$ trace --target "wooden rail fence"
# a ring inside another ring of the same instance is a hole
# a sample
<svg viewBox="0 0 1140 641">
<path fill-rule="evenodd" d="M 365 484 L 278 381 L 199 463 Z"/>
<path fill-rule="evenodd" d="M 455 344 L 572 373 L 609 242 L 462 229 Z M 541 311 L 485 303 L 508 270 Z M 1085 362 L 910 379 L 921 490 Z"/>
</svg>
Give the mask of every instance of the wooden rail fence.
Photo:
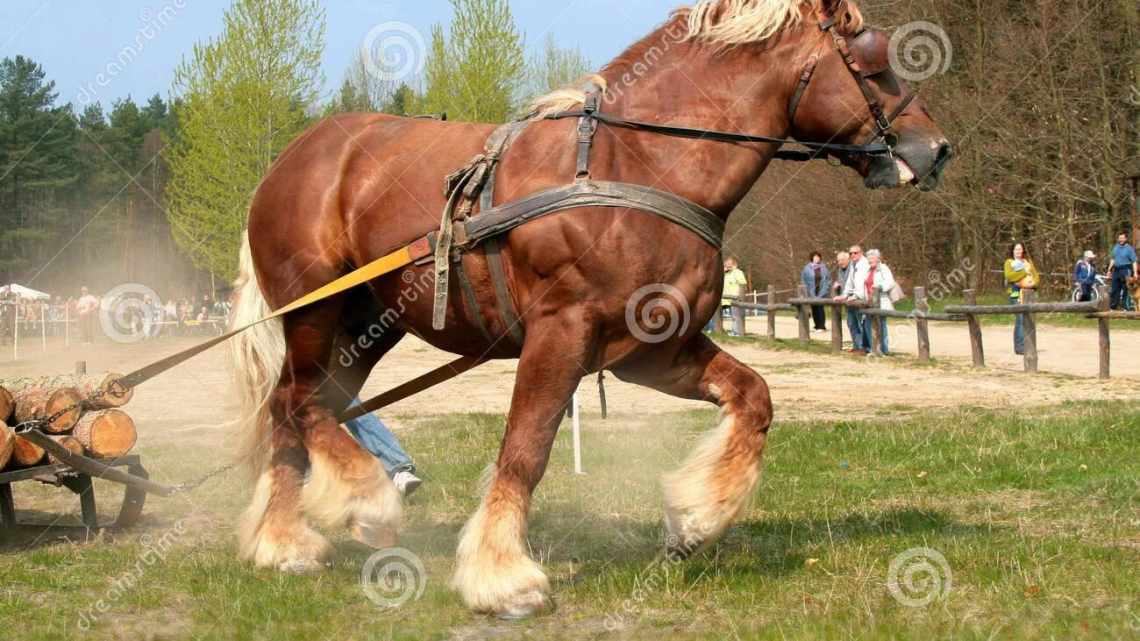
<svg viewBox="0 0 1140 641">
<path fill-rule="evenodd" d="M 975 290 L 964 290 L 962 305 L 947 305 L 942 313 L 931 312 L 925 288 L 914 288 L 915 310 L 908 312 L 881 308 L 881 294 L 877 292 L 870 304 L 807 296 L 806 288 L 800 284 L 795 296 L 784 303 L 777 303 L 775 287 L 769 286 L 765 304 L 734 301 L 732 306 L 744 310 L 759 310 L 767 315 L 767 338 L 776 339 L 776 318 L 779 312 L 795 311 L 798 322 L 798 339 L 806 344 L 811 341 L 811 307 L 826 306 L 831 312 L 831 351 L 838 353 L 843 350 L 843 328 L 847 310 L 854 310 L 866 316 L 912 320 L 916 330 L 918 359 L 925 362 L 931 360 L 930 322 L 964 322 L 968 328 L 973 366 L 980 369 L 986 366 L 980 316 L 1017 314 L 1022 316 L 1025 341 L 1024 371 L 1036 374 L 1039 366 L 1036 315 L 1044 313 L 1080 315 L 1098 320 L 1099 348 L 1099 377 L 1106 380 L 1111 374 L 1111 344 L 1110 323 L 1115 320 L 1140 321 L 1140 313 L 1110 311 L 1108 293 L 1101 286 L 1099 302 L 1079 303 L 1040 303 L 1035 301 L 1034 291 L 1023 291 L 1023 303 L 1015 305 L 978 305 Z M 881 357 L 881 326 L 872 322 L 872 353 Z"/>
</svg>

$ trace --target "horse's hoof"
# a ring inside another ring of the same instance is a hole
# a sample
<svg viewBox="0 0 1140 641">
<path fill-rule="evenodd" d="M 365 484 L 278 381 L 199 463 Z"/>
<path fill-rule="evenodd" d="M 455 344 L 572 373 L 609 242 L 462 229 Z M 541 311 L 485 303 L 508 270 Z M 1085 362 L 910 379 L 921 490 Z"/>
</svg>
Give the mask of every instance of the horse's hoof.
<svg viewBox="0 0 1140 641">
<path fill-rule="evenodd" d="M 366 526 L 355 522 L 351 528 L 351 536 L 357 541 L 374 549 L 384 549 L 396 547 L 398 543 L 398 537 L 396 532 L 390 528 Z"/>
<path fill-rule="evenodd" d="M 531 590 L 512 596 L 508 604 L 504 604 L 503 609 L 496 613 L 497 618 L 507 621 L 514 621 L 526 619 L 542 614 L 553 612 L 555 608 L 553 601 L 549 596 L 540 590 Z"/>
<path fill-rule="evenodd" d="M 320 572 L 326 568 L 325 564 L 318 560 L 314 559 L 292 559 L 281 562 L 278 567 L 279 572 L 290 574 L 312 574 Z"/>
</svg>

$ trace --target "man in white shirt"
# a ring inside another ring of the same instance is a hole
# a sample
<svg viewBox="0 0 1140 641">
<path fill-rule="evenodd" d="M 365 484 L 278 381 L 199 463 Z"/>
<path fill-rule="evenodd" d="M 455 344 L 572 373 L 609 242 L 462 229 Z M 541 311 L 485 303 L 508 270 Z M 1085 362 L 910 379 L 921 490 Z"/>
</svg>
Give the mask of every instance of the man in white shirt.
<svg viewBox="0 0 1140 641">
<path fill-rule="evenodd" d="M 99 302 L 97 298 L 90 294 L 87 287 L 81 287 L 81 295 L 77 302 L 77 310 L 79 317 L 79 321 L 83 344 L 89 344 L 94 342 L 95 326 L 95 321 L 99 306 Z"/>
<path fill-rule="evenodd" d="M 860 245 L 854 245 L 849 249 L 850 261 L 845 282 L 841 285 L 840 294 L 834 298 L 838 302 L 845 302 L 856 297 L 856 288 L 866 280 L 869 272 L 869 264 Z M 863 314 L 856 308 L 847 308 L 847 322 L 853 343 L 852 352 L 868 353 L 871 349 L 871 337 L 866 335 L 863 329 Z"/>
</svg>

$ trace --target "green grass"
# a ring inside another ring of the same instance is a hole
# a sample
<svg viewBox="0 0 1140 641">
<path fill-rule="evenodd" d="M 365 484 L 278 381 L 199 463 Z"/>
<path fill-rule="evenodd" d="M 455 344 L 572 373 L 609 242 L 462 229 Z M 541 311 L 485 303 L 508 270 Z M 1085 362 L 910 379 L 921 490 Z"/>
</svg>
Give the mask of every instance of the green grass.
<svg viewBox="0 0 1140 641">
<path fill-rule="evenodd" d="M 0 637 L 27 640 L 74 638 L 329 639 L 557 638 L 714 639 L 1137 639 L 1140 626 L 1140 406 L 1071 404 L 1040 409 L 1033 416 L 972 410 L 907 419 L 805 424 L 777 421 L 770 435 L 763 478 L 752 507 L 717 546 L 683 564 L 661 563 L 659 474 L 675 465 L 715 421 L 714 410 L 651 416 L 584 417 L 585 477 L 572 475 L 569 429 L 560 434 L 531 519 L 530 547 L 551 576 L 558 611 L 536 619 L 510 624 L 470 614 L 447 587 L 457 532 L 478 502 L 477 478 L 497 451 L 502 416 L 454 415 L 422 419 L 406 418 L 405 445 L 417 456 L 428 482 L 410 502 L 403 545 L 423 560 L 427 571 L 424 595 L 396 610 L 380 610 L 365 598 L 357 581 L 368 552 L 336 532 L 337 560 L 320 576 L 285 576 L 253 569 L 234 560 L 233 521 L 249 491 L 236 474 L 211 483 L 188 497 L 151 500 L 141 528 L 87 544 L 8 542 L 0 559 Z M 924 546 L 944 555 L 953 576 L 948 596 L 922 608 L 904 607 L 887 589 L 888 565 L 897 554 Z M 143 452 L 155 476 L 181 479 L 214 462 L 210 450 L 197 455 L 156 449 Z M 20 488 L 16 501 L 54 509 L 57 491 Z M 113 582 L 137 570 L 138 578 L 117 593 Z M 86 615 L 91 627 L 84 633 L 77 624 Z"/>
</svg>

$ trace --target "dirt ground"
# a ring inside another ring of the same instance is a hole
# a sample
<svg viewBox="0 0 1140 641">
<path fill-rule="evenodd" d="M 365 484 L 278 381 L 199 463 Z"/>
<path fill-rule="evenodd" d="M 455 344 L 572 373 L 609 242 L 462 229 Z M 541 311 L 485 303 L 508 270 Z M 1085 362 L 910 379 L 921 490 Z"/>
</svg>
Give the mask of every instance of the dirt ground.
<svg viewBox="0 0 1140 641">
<path fill-rule="evenodd" d="M 1022 374 L 1020 358 L 1013 356 L 1009 328 L 985 326 L 989 369 L 977 372 L 969 368 L 969 342 L 962 325 L 933 324 L 930 332 L 936 364 L 919 367 L 911 357 L 915 349 L 914 330 L 901 320 L 891 325 L 892 349 L 902 355 L 879 360 L 843 355 L 829 355 L 735 343 L 725 348 L 766 377 L 772 391 L 778 419 L 826 419 L 847 416 L 896 416 L 922 410 L 966 406 L 1003 408 L 1088 400 L 1133 398 L 1140 371 L 1140 332 L 1114 331 L 1112 381 L 1097 381 L 1096 330 L 1040 326 L 1039 331 L 1041 375 Z M 159 430 L 168 438 L 174 433 L 225 430 L 236 409 L 227 373 L 225 349 L 216 348 L 140 387 L 130 408 L 144 431 Z M 86 360 L 89 372 L 125 372 L 190 345 L 201 339 L 172 338 L 131 345 L 104 343 L 67 348 L 51 340 L 44 352 L 38 342 L 23 345 L 20 361 L 0 347 L 0 381 L 72 372 L 76 361 Z M 515 361 L 491 362 L 443 385 L 392 406 L 382 413 L 399 428 L 399 417 L 460 412 L 506 413 L 514 380 Z M 374 395 L 454 358 L 410 336 L 383 360 L 366 385 L 364 396 Z M 606 376 L 606 392 L 611 413 L 654 414 L 702 407 L 702 403 L 677 399 Z M 581 383 L 580 401 L 587 415 L 600 411 L 595 378 L 590 376 Z M 783 339 L 797 336 L 794 318 L 780 318 L 777 335 Z M 764 333 L 764 319 L 749 319 L 749 333 Z M 820 333 L 812 338 L 827 343 L 830 334 Z"/>
</svg>

